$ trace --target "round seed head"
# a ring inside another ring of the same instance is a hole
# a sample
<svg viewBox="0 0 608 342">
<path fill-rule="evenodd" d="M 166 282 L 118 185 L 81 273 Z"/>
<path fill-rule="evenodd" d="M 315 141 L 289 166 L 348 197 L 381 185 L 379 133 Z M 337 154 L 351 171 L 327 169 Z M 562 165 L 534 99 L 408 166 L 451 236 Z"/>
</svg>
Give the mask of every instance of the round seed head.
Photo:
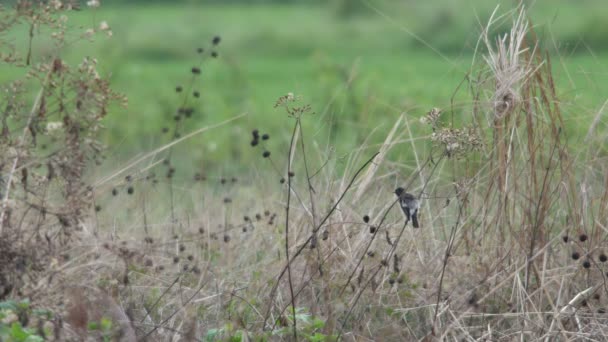
<svg viewBox="0 0 608 342">
<path fill-rule="evenodd" d="M 580 254 L 577 252 L 573 252 L 571 256 L 573 260 L 578 260 L 580 258 Z"/>
</svg>

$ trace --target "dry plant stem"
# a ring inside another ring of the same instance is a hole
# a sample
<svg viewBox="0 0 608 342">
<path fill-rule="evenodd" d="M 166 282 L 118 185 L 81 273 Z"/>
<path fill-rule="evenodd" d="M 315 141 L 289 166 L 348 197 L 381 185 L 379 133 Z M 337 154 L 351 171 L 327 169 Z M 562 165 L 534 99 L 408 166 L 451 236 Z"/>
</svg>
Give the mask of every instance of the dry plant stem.
<svg viewBox="0 0 608 342">
<path fill-rule="evenodd" d="M 382 227 L 383 223 L 391 210 L 400 199 L 396 199 L 383 215 L 380 222 L 368 244 L 361 255 L 357 264 L 353 269 L 347 281 L 340 291 L 340 296 L 342 295 L 357 271 L 362 261 L 376 236 Z M 356 297 L 349 311 L 343 320 L 341 329 L 338 340 L 342 333 L 347 320 L 362 294 L 364 289 L 368 286 L 382 268 L 381 265 L 369 279 L 365 285 L 360 291 Z M 396 249 L 404 231 L 407 225 L 408 221 L 405 221 L 398 237 L 395 242 L 391 244 L 391 248 L 385 260 L 390 260 L 393 254 Z M 437 167 L 445 155 L 443 153 L 440 159 L 434 166 L 428 178 L 426 179 L 430 180 L 433 173 L 436 171 Z M 426 166 L 431 159 L 431 155 L 418 171 L 417 174 L 421 173 L 423 167 Z M 423 186 L 423 191 L 428 183 L 428 181 Z M 410 186 L 409 183 L 406 188 Z"/>
<path fill-rule="evenodd" d="M 341 195 L 333 206 L 317 226 L 316 226 L 311 235 L 296 251 L 290 261 L 290 263 L 302 253 L 302 252 L 308 245 L 315 235 L 321 228 L 333 213 L 336 209 L 352 186 L 359 175 L 374 159 L 378 155 L 378 151 L 359 168 Z M 263 325 L 263 329 L 265 330 L 273 305 L 275 295 L 279 285 L 280 281 L 287 271 L 287 266 L 282 269 L 282 270 L 277 278 L 277 280 L 270 293 L 269 304 L 265 317 Z"/>
<path fill-rule="evenodd" d="M 322 171 L 329 162 L 331 158 L 329 154 L 328 156 L 324 162 L 309 178 L 309 180 L 313 178 Z"/>
<path fill-rule="evenodd" d="M 301 287 L 295 292 L 295 296 L 298 297 L 303 290 L 309 285 L 313 278 L 313 277 L 312 273 L 306 280 L 302 282 Z M 321 265 L 322 268 L 322 266 L 333 254 L 335 252 L 340 248 L 338 247 L 334 247 L 330 253 L 323 258 Z M 279 316 L 283 316 L 281 315 L 288 309 L 291 304 L 292 303 L 289 303 L 283 307 L 279 312 Z M 271 331 L 275 329 L 278 322 L 277 323 L 276 320 L 271 329 Z M 344 238 L 343 240 L 340 242 L 344 242 Z M 331 309 L 331 305 L 327 305 L 330 307 Z"/>
<path fill-rule="evenodd" d="M 436 303 L 435 308 L 432 325 L 432 329 L 431 334 L 435 337 L 436 331 L 436 326 L 439 310 L 439 305 L 441 298 L 445 273 L 449 259 L 451 254 L 455 239 L 456 233 L 462 217 L 463 208 L 463 204 L 459 203 L 458 215 L 455 223 L 451 230 L 448 245 L 446 248 L 444 257 L 443 262 L 442 269 L 438 286 Z"/>
<path fill-rule="evenodd" d="M 363 177 L 353 198 L 353 202 L 356 202 L 366 190 L 368 186 L 371 182 L 373 178 L 392 146 L 394 146 L 393 139 L 401 124 L 402 119 L 405 117 L 401 114 L 398 119 L 394 124 L 391 130 L 386 137 L 379 151 L 378 160 L 368 169 L 366 173 Z"/>
<path fill-rule="evenodd" d="M 344 237 L 343 239 L 339 241 L 333 249 L 326 255 L 321 259 L 320 257 L 319 257 L 321 261 L 319 265 L 319 269 L 321 269 L 325 263 L 334 253 L 340 249 L 339 245 L 340 246 L 348 237 Z M 295 292 L 295 296 L 298 297 L 301 292 L 305 289 L 312 280 L 313 275 L 311 273 L 311 276 L 305 281 L 303 281 L 303 283 L 299 289 Z M 289 307 L 290 303 L 285 306 L 279 311 L 279 316 L 281 316 Z M 276 321 L 273 325 L 271 330 L 275 330 L 274 329 L 276 326 Z M 331 307 L 331 305 L 327 306 Z"/>
<path fill-rule="evenodd" d="M 388 214 L 399 200 L 400 199 L 396 199 L 388 209 L 384 213 L 381 218 L 379 223 L 372 237 L 363 251 L 356 265 L 353 269 L 348 279 L 341 289 L 339 295 L 341 296 L 344 292 L 357 272 L 358 269 L 370 248 L 377 234 L 379 233 Z M 425 162 L 415 174 L 405 187 L 405 189 L 408 189 L 413 181 L 414 177 L 418 175 L 427 164 L 433 159 L 429 156 Z M 434 172 L 438 164 L 436 163 L 432 173 Z"/>
<path fill-rule="evenodd" d="M 237 294 L 233 291 L 231 294 L 231 296 L 236 298 L 247 304 L 262 320 L 263 318 L 262 314 L 259 311 L 253 304 L 243 297 Z"/>
<path fill-rule="evenodd" d="M 27 56 L 26 59 L 26 65 L 29 66 L 30 66 L 31 62 L 32 50 L 32 45 L 34 36 L 34 32 L 35 24 L 32 22 L 30 25 L 29 33 L 28 50 Z"/>
<path fill-rule="evenodd" d="M 372 237 L 363 251 L 357 263 L 353 269 L 349 277 L 345 283 L 342 287 L 339 292 L 339 296 L 342 296 L 345 290 L 348 286 L 355 275 L 360 265 L 365 257 L 375 238 L 383 226 L 383 224 L 388 214 L 392 209 L 399 201 L 398 197 L 389 207 L 384 213 L 381 218 L 380 222 L 377 227 Z"/>
<path fill-rule="evenodd" d="M 202 289 L 207 283 L 208 282 L 203 282 L 199 287 L 183 304 L 182 307 L 181 307 L 176 310 L 171 314 L 164 320 L 161 323 L 157 325 L 149 332 L 141 338 L 140 337 L 139 341 L 147 341 L 147 338 L 159 328 L 161 327 L 171 319 L 180 311 L 194 299 L 194 298 Z M 176 278 L 180 280 L 180 277 Z"/>
<path fill-rule="evenodd" d="M 316 223 L 316 214 L 314 198 L 313 194 L 315 191 L 313 185 L 312 187 L 310 172 L 309 173 L 308 161 L 306 156 L 305 139 L 302 125 L 300 120 L 298 120 L 299 129 L 300 133 L 300 144 L 302 152 L 303 160 L 305 171 L 309 196 L 311 215 L 312 213 L 312 223 L 311 227 L 315 227 Z M 316 248 L 316 265 L 321 276 L 323 273 L 321 264 L 319 262 L 321 259 L 321 253 L 320 248 Z M 329 298 L 325 298 L 327 303 L 331 302 Z M 312 313 L 316 315 L 316 311 L 313 307 Z M 314 239 L 318 241 L 318 236 L 315 236 Z M 311 272 L 311 278 L 315 274 Z M 329 312 L 332 307 L 329 308 Z"/>
<path fill-rule="evenodd" d="M 367 288 L 372 281 L 383 268 L 382 264 L 377 266 L 375 271 L 368 279 L 366 283 L 359 291 L 343 320 L 342 325 L 340 331 L 336 340 L 340 340 L 345 327 L 347 321 L 366 288 Z M 407 227 L 407 220 L 403 225 L 399 234 L 397 238 L 391 247 L 387 256 L 384 260 L 390 260 L 392 257 L 404 232 Z"/>
<path fill-rule="evenodd" d="M 150 152 L 130 163 L 126 166 L 107 177 L 97 182 L 93 187 L 98 187 L 106 183 L 145 160 L 156 155 L 161 152 L 171 148 L 175 145 L 193 137 L 197 135 L 213 129 L 218 128 L 243 117 L 247 115 L 247 113 L 244 113 L 237 116 L 233 117 L 211 126 L 203 127 L 190 133 L 189 133 L 182 137 L 173 141 Z"/>
<path fill-rule="evenodd" d="M 178 275 L 171 285 L 167 287 L 159 297 L 152 305 L 148 310 L 148 314 L 143 317 L 140 322 L 142 322 L 146 319 L 149 314 L 156 306 L 160 301 L 176 283 L 180 280 L 181 276 L 182 275 Z"/>
<path fill-rule="evenodd" d="M 304 135 L 301 123 L 298 119 L 298 123 L 301 137 L 300 142 L 302 153 L 305 171 L 308 189 L 311 208 L 312 218 L 312 226 L 314 227 L 316 223 L 316 214 L 313 195 L 315 191 L 312 185 L 311 180 L 312 176 L 310 176 L 309 171 L 305 148 Z"/>
<path fill-rule="evenodd" d="M 173 178 L 170 178 L 168 183 L 170 196 L 170 200 L 171 220 L 171 230 L 172 236 L 175 236 L 176 234 L 175 228 L 176 224 L 175 210 L 174 203 L 174 199 L 173 182 Z"/>
<path fill-rule="evenodd" d="M 47 73 L 44 81 L 42 86 L 37 95 L 29 115 L 27 123 L 24 128 L 19 143 L 19 147 L 15 149 L 16 153 L 6 184 L 5 195 L 2 201 L 2 207 L 0 213 L 0 234 L 3 234 L 5 216 L 13 178 L 15 172 L 20 159 L 19 151 L 20 151 L 30 127 L 32 120 L 36 110 L 39 106 L 41 100 L 47 83 L 48 83 L 52 70 Z"/>
<path fill-rule="evenodd" d="M 292 309 L 293 327 L 293 332 L 294 338 L 297 342 L 297 333 L 296 310 L 295 299 L 291 271 L 291 265 L 289 251 L 289 218 L 290 210 L 291 188 L 291 169 L 294 141 L 296 138 L 297 131 L 300 118 L 298 117 L 295 122 L 292 135 L 288 154 L 287 163 L 288 176 L 287 179 L 288 184 L 287 193 L 286 209 L 285 240 L 286 265 L 288 273 L 288 280 L 290 292 Z"/>
<path fill-rule="evenodd" d="M 147 237 L 149 235 L 148 228 L 147 218 L 146 203 L 146 196 L 145 193 L 143 197 L 142 195 L 142 209 L 143 215 L 144 231 Z"/>
<path fill-rule="evenodd" d="M 469 81 L 470 84 L 469 75 L 470 77 L 470 71 L 465 74 L 465 75 L 461 81 L 455 89 L 450 99 L 450 109 L 451 127 L 455 127 L 454 118 L 454 101 L 457 94 L 465 82 Z"/>
<path fill-rule="evenodd" d="M 536 243 L 537 234 L 540 228 L 540 223 L 539 225 L 542 200 L 544 199 L 548 184 L 548 180 L 550 176 L 551 167 L 547 165 L 545 173 L 541 190 L 539 195 L 537 204 L 536 209 L 534 225 L 528 253 L 528 259 L 526 265 L 526 270 L 525 289 L 528 290 L 529 284 L 530 272 L 529 272 L 531 264 L 533 260 L 532 257 L 534 252 L 534 248 Z M 553 158 L 558 147 L 559 139 L 560 129 L 551 153 L 548 163 L 550 165 Z M 555 172 L 555 168 L 553 171 Z"/>
<path fill-rule="evenodd" d="M 171 216 L 171 230 L 173 235 L 175 235 L 175 226 L 176 222 L 174 202 L 173 179 L 172 177 L 169 181 L 170 202 Z M 184 92 L 184 97 L 180 108 L 185 107 L 188 101 L 189 95 L 191 94 L 192 90 L 196 77 L 195 75 L 192 75 L 186 92 Z M 181 125 L 181 120 L 175 122 L 174 132 L 177 133 Z M 173 151 L 170 147 L 168 155 L 167 160 L 171 161 Z M 203 60 L 202 59 L 198 65 L 199 69 L 202 64 Z"/>
<path fill-rule="evenodd" d="M 197 78 L 197 75 L 192 74 L 194 75 L 191 75 L 190 80 L 187 87 L 184 92 L 183 99 L 179 108 L 183 108 L 187 105 L 190 94 L 192 94 L 192 90 L 194 86 L 194 84 Z M 179 128 L 180 128 L 182 121 L 183 120 L 175 121 L 174 132 L 177 133 Z M 201 56 L 201 60 L 199 62 L 197 66 L 199 69 L 202 68 L 202 65 L 204 61 L 204 56 Z M 170 149 L 169 150 L 167 159 L 170 161 L 174 150 Z"/>
</svg>

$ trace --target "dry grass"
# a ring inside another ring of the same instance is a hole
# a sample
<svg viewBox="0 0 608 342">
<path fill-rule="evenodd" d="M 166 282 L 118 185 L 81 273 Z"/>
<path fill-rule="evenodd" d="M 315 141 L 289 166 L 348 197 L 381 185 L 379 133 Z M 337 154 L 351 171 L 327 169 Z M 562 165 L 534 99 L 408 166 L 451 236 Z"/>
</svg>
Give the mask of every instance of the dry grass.
<svg viewBox="0 0 608 342">
<path fill-rule="evenodd" d="M 221 125 L 203 128 L 183 136 L 184 125 L 176 123 L 174 140 L 100 179 L 87 181 L 86 169 L 101 151 L 93 141 L 108 100 L 120 100 L 98 76 L 89 62 L 74 72 L 56 58 L 35 69 L 42 88 L 30 111 L 23 111 L 26 102 L 16 83 L 9 87 L 7 101 L 14 109 L 5 112 L 0 161 L 3 183 L 0 261 L 1 300 L 28 298 L 34 307 L 53 310 L 52 329 L 37 330 L 50 340 L 111 339 L 127 341 L 196 341 L 208 339 L 316 340 L 605 340 L 608 333 L 605 238 L 608 189 L 604 157 L 594 152 L 596 121 L 590 124 L 586 151 L 573 151 L 565 142 L 561 106 L 553 82 L 550 57 L 537 49 L 537 40 L 523 12 L 513 13 L 513 30 L 496 40 L 488 38 L 494 16 L 481 36 L 483 61 L 475 64 L 466 80 L 471 98 L 469 107 L 431 110 L 422 120 L 428 124 L 427 149 L 417 150 L 420 134 L 413 134 L 406 114 L 399 117 L 380 148 L 359 146 L 339 169 L 337 159 L 310 140 L 301 123 L 310 115 L 310 107 L 291 94 L 281 97 L 275 107 L 286 111 L 293 127 L 289 149 L 264 154 L 264 169 L 255 169 L 246 181 L 225 177 L 215 183 L 198 173 L 191 182 L 174 180 L 170 157 L 178 142 Z M 392 191 L 399 185 L 422 198 L 421 229 L 406 226 Z M 52 136 L 44 127 L 54 116 L 63 118 L 51 155 L 42 153 L 38 140 Z M 387 160 L 388 152 L 403 145 L 415 148 L 415 161 L 404 166 Z M 256 130 L 251 141 L 253 153 L 263 155 L 265 136 Z M 89 322 L 112 321 L 111 330 L 92 329 Z M 116 221 L 118 208 L 130 210 L 129 222 Z M 178 207 L 184 197 L 191 197 L 194 209 Z M 59 80 L 74 87 L 67 90 L 51 85 Z M 166 171 L 164 179 L 150 173 L 162 167 Z"/>
</svg>

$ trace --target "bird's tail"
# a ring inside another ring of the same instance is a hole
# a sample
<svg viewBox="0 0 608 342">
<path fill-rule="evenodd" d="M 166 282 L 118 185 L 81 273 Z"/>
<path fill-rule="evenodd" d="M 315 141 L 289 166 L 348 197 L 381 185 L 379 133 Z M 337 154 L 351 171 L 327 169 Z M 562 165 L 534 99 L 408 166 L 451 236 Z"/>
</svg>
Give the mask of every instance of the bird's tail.
<svg viewBox="0 0 608 342">
<path fill-rule="evenodd" d="M 412 216 L 411 215 L 412 223 L 413 227 L 415 228 L 419 228 L 419 225 L 417 217 L 417 212 L 414 212 Z"/>
</svg>

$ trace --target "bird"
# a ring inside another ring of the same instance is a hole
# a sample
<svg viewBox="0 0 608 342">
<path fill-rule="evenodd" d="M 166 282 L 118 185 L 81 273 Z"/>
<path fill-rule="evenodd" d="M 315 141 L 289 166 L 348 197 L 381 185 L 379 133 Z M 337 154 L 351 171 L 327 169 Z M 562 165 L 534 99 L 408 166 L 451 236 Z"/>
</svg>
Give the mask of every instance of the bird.
<svg viewBox="0 0 608 342">
<path fill-rule="evenodd" d="M 406 192 L 403 188 L 399 187 L 393 192 L 398 196 L 400 206 L 405 214 L 407 219 L 406 224 L 411 220 L 414 228 L 419 228 L 419 224 L 417 216 L 420 206 L 420 202 L 415 196 L 411 194 Z"/>
</svg>

